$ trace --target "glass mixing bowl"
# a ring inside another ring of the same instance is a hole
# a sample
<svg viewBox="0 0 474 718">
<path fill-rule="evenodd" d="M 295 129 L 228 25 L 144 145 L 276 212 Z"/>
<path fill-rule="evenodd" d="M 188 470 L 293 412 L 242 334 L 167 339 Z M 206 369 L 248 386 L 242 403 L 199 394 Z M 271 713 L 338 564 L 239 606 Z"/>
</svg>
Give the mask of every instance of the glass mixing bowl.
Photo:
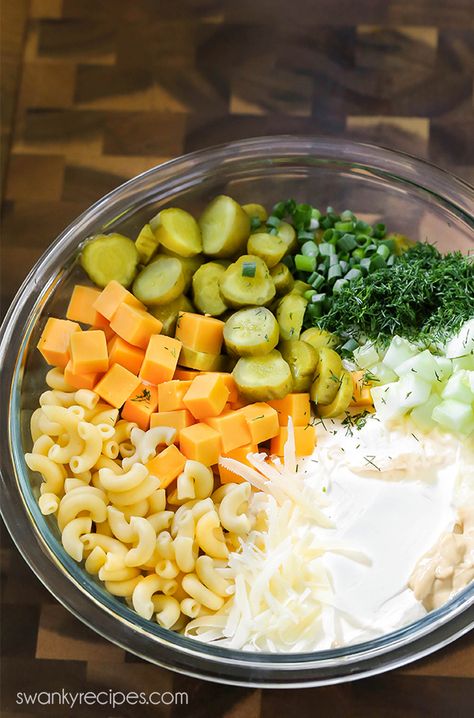
<svg viewBox="0 0 474 718">
<path fill-rule="evenodd" d="M 88 209 L 54 241 L 23 283 L 4 322 L 0 347 L 1 374 L 1 467 L 3 516 L 17 546 L 30 566 L 55 597 L 81 620 L 108 639 L 147 660 L 179 672 L 214 681 L 244 685 L 282 687 L 319 685 L 360 678 L 400 666 L 438 649 L 468 631 L 473 621 L 474 584 L 467 588 L 442 607 L 414 623 L 375 640 L 338 649 L 302 654 L 256 654 L 215 647 L 172 633 L 139 616 L 110 594 L 63 551 L 54 519 L 42 516 L 37 506 L 38 482 L 28 473 L 23 454 L 30 449 L 29 418 L 44 387 L 45 366 L 35 347 L 48 315 L 63 316 L 73 284 L 83 275 L 75 262 L 81 241 L 95 233 L 115 230 L 134 237 L 143 224 L 161 208 L 175 204 L 197 214 L 215 194 L 228 193 L 242 203 L 256 201 L 271 206 L 276 200 L 291 197 L 320 206 L 332 205 L 341 210 L 349 207 L 359 214 L 382 219 L 391 230 L 407 234 L 414 239 L 436 241 L 441 249 L 469 249 L 473 240 L 474 189 L 441 170 L 413 158 L 373 146 L 340 140 L 281 136 L 241 141 L 190 154 L 152 169 L 122 185 Z"/>
</svg>

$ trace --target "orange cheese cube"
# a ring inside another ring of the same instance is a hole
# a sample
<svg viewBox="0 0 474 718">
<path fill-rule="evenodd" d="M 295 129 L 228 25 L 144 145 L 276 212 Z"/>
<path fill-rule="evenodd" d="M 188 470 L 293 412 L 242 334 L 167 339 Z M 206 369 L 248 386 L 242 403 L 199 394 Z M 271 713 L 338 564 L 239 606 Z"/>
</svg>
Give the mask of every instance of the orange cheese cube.
<svg viewBox="0 0 474 718">
<path fill-rule="evenodd" d="M 74 374 L 85 374 L 97 372 L 100 373 L 107 371 L 109 363 L 106 338 L 103 330 L 90 330 L 72 334 L 70 342 L 70 351 L 72 366 L 72 370 Z"/>
<path fill-rule="evenodd" d="M 72 366 L 72 362 L 70 359 L 69 361 L 64 369 L 64 377 L 66 382 L 76 389 L 86 389 L 93 390 L 102 375 L 101 373 L 97 372 L 82 374 L 74 374 Z"/>
<path fill-rule="evenodd" d="M 293 426 L 306 426 L 309 422 L 311 417 L 310 400 L 309 393 L 290 393 L 282 399 L 267 402 L 277 411 L 280 425 L 283 426 L 288 426 L 288 417 L 291 416 L 293 421 Z"/>
<path fill-rule="evenodd" d="M 91 325 L 97 328 L 101 328 L 108 324 L 107 320 L 100 314 L 96 310 L 93 305 L 101 293 L 98 289 L 83 285 L 76 285 L 73 290 L 69 304 L 66 313 L 66 318 L 75 321 Z"/>
<path fill-rule="evenodd" d="M 153 384 L 158 384 L 172 380 L 177 364 L 181 347 L 181 342 L 171 337 L 165 335 L 157 334 L 150 337 L 141 369 L 140 374 L 142 379 Z"/>
<path fill-rule="evenodd" d="M 215 318 L 198 314 L 186 312 L 179 312 L 178 319 L 175 333 L 175 337 L 181 341 L 184 346 L 197 351 L 216 355 L 220 354 L 223 340 L 223 336 L 224 322 Z"/>
<path fill-rule="evenodd" d="M 194 419 L 189 411 L 185 409 L 181 409 L 179 410 L 153 413 L 150 418 L 150 428 L 157 426 L 161 426 L 175 428 L 177 432 L 175 443 L 178 443 L 181 431 L 185 428 L 192 425 L 194 423 Z"/>
<path fill-rule="evenodd" d="M 182 473 L 186 462 L 186 458 L 173 443 L 162 451 L 155 457 L 146 464 L 150 474 L 156 477 L 160 480 L 160 488 L 165 488 Z"/>
<path fill-rule="evenodd" d="M 251 443 L 258 444 L 278 435 L 280 430 L 277 411 L 267 403 L 261 402 L 257 402 L 246 406 L 239 410 L 245 416 L 251 436 Z"/>
<path fill-rule="evenodd" d="M 120 304 L 124 303 L 138 308 L 145 309 L 144 305 L 130 292 L 117 281 L 112 280 L 99 294 L 93 304 L 93 308 L 103 316 L 110 321 L 115 313 Z"/>
<path fill-rule="evenodd" d="M 218 431 L 221 437 L 221 443 L 222 451 L 226 453 L 251 442 L 251 437 L 245 416 L 240 412 L 231 410 L 222 413 L 218 416 L 205 419 L 205 423 Z"/>
<path fill-rule="evenodd" d="M 77 323 L 72 321 L 54 318 L 49 318 L 46 323 L 37 345 L 38 349 L 48 364 L 64 368 L 67 364 L 70 358 L 70 337 L 76 333 L 82 333 L 81 327 Z"/>
<path fill-rule="evenodd" d="M 126 303 L 121 303 L 114 314 L 110 323 L 110 328 L 123 339 L 133 345 L 145 349 L 147 346 L 152 335 L 161 333 L 162 322 L 144 310 Z"/>
<path fill-rule="evenodd" d="M 204 372 L 205 374 L 210 375 L 216 375 L 221 376 L 225 384 L 229 391 L 228 403 L 232 403 L 239 401 L 239 395 L 238 391 L 237 386 L 233 377 L 231 373 L 225 372 Z"/>
<path fill-rule="evenodd" d="M 228 399 L 229 391 L 221 375 L 217 374 L 203 374 L 197 377 L 193 380 L 189 389 L 183 397 L 183 402 L 185 406 L 193 415 L 196 419 L 201 419 L 219 415 L 223 410 Z"/>
<path fill-rule="evenodd" d="M 370 386 L 365 379 L 367 372 L 363 370 L 361 371 L 352 372 L 353 388 L 353 394 L 350 406 L 372 406 L 373 403 L 371 395 Z"/>
<path fill-rule="evenodd" d="M 250 402 L 244 398 L 239 396 L 237 400 L 231 403 L 231 405 L 230 405 L 233 410 L 237 410 L 246 406 L 247 406 Z"/>
<path fill-rule="evenodd" d="M 317 441 L 315 427 L 309 424 L 305 426 L 294 426 L 295 445 L 295 449 L 297 457 L 310 456 L 313 452 Z M 284 454 L 284 447 L 288 437 L 288 426 L 282 426 L 278 435 L 272 438 L 270 445 L 270 452 L 282 457 Z"/>
<path fill-rule="evenodd" d="M 190 388 L 192 382 L 188 381 L 172 380 L 173 381 L 164 382 L 158 385 L 158 404 L 159 412 L 173 411 L 186 408 L 183 401 L 184 396 Z"/>
<path fill-rule="evenodd" d="M 146 431 L 150 425 L 150 417 L 156 410 L 158 402 L 158 392 L 155 386 L 148 385 L 141 383 L 132 393 L 123 406 L 121 414 L 122 419 L 136 423 L 142 430 Z"/>
<path fill-rule="evenodd" d="M 225 453 L 225 457 L 228 458 L 234 459 L 244 464 L 253 468 L 247 458 L 248 453 L 254 453 L 258 451 L 258 446 L 251 444 L 246 444 L 246 445 L 239 447 Z M 218 469 L 221 483 L 240 483 L 246 480 L 236 474 L 220 465 L 219 462 Z"/>
<path fill-rule="evenodd" d="M 180 449 L 187 458 L 201 462 L 208 466 L 216 465 L 221 451 L 221 441 L 219 432 L 208 425 L 204 423 L 196 423 L 181 430 L 179 439 Z"/>
<path fill-rule="evenodd" d="M 116 408 L 120 408 L 141 383 L 139 378 L 119 364 L 114 364 L 106 373 L 95 387 L 94 390 L 104 400 Z"/>
<path fill-rule="evenodd" d="M 141 348 L 131 345 L 119 336 L 116 335 L 108 342 L 109 364 L 111 366 L 116 363 L 119 364 L 135 374 L 139 373 L 145 353 Z"/>
<path fill-rule="evenodd" d="M 195 377 L 202 373 L 196 370 L 188 369 L 178 366 L 175 371 L 173 379 L 178 380 L 192 381 Z"/>
</svg>

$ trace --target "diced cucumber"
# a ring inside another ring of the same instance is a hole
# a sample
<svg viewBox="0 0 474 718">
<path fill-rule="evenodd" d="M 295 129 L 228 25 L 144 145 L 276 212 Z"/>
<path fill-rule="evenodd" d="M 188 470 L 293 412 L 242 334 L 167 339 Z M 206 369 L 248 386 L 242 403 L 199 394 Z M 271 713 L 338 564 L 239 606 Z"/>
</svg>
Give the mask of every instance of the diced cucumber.
<svg viewBox="0 0 474 718">
<path fill-rule="evenodd" d="M 437 366 L 437 376 L 436 378 L 438 382 L 443 382 L 449 378 L 453 372 L 453 361 L 444 357 L 436 356 L 435 359 Z M 467 367 L 461 367 L 464 368 L 469 368 Z M 474 369 L 474 362 L 473 367 Z"/>
<path fill-rule="evenodd" d="M 474 352 L 474 318 L 465 322 L 457 334 L 447 343 L 445 352 L 446 358 L 453 358 L 462 357 Z"/>
<path fill-rule="evenodd" d="M 239 356 L 254 356 L 267 354 L 275 348 L 279 339 L 279 326 L 274 316 L 270 310 L 264 307 L 256 307 L 243 309 L 235 313 L 228 318 L 224 327 L 224 340 L 229 353 Z"/>
<path fill-rule="evenodd" d="M 474 352 L 465 356 L 456 358 L 452 360 L 453 372 L 457 371 L 461 369 L 470 370 L 474 370 Z"/>
<path fill-rule="evenodd" d="M 378 363 L 380 359 L 379 355 L 373 343 L 368 341 L 363 345 L 359 348 L 355 349 L 353 353 L 354 359 L 358 366 L 363 369 L 367 369 Z"/>
<path fill-rule="evenodd" d="M 436 394 L 432 394 L 425 403 L 416 407 L 411 411 L 410 416 L 417 427 L 423 431 L 427 432 L 433 429 L 436 425 L 436 424 L 432 417 L 432 413 L 434 409 L 441 401 L 440 397 Z"/>
<path fill-rule="evenodd" d="M 382 385 L 393 382 L 396 382 L 398 377 L 397 377 L 396 373 L 382 362 L 378 362 L 378 363 L 370 367 L 370 373 L 377 377 L 378 385 Z"/>
<path fill-rule="evenodd" d="M 402 413 L 404 413 L 408 410 L 426 402 L 431 392 L 431 384 L 412 373 L 402 376 L 397 384 L 398 402 L 399 407 L 403 410 Z"/>
<path fill-rule="evenodd" d="M 163 247 L 183 257 L 190 257 L 198 254 L 202 252 L 203 248 L 200 229 L 198 224 L 192 215 L 184 210 L 177 208 L 170 208 L 161 211 L 150 223 L 157 239 Z"/>
<path fill-rule="evenodd" d="M 400 408 L 398 398 L 398 386 L 399 382 L 395 381 L 384 385 L 371 387 L 371 395 L 377 415 L 381 420 L 393 419 L 402 415 L 405 412 Z"/>
<path fill-rule="evenodd" d="M 103 288 L 111 281 L 115 280 L 124 286 L 129 287 L 136 275 L 139 261 L 139 254 L 134 242 L 129 238 L 116 233 L 105 235 L 98 235 L 88 241 L 82 250 L 80 260 L 82 266 L 90 278 L 98 287 Z"/>
<path fill-rule="evenodd" d="M 185 286 L 185 282 L 181 263 L 178 258 L 161 255 L 144 268 L 137 277 L 133 285 L 133 292 L 137 298 L 146 305 L 150 305 L 167 304 L 182 294 Z"/>
<path fill-rule="evenodd" d="M 383 363 L 385 364 L 397 373 L 397 368 L 404 362 L 417 354 L 420 351 L 404 338 L 395 335 L 392 340 L 386 353 L 383 359 Z"/>
<path fill-rule="evenodd" d="M 439 404 L 433 409 L 432 416 L 435 422 L 449 431 L 465 435 L 469 435 L 474 429 L 474 414 L 472 409 L 468 404 L 452 399 L 446 399 Z"/>
<path fill-rule="evenodd" d="M 471 388 L 470 375 L 474 373 L 463 370 L 459 370 L 450 377 L 442 391 L 441 397 L 445 400 L 452 399 L 463 403 L 470 404 L 474 401 L 474 396 Z"/>
<path fill-rule="evenodd" d="M 405 361 L 396 368 L 397 374 L 401 377 L 411 372 L 417 376 L 430 383 L 438 381 L 439 377 L 439 368 L 434 356 L 426 349 Z"/>
</svg>

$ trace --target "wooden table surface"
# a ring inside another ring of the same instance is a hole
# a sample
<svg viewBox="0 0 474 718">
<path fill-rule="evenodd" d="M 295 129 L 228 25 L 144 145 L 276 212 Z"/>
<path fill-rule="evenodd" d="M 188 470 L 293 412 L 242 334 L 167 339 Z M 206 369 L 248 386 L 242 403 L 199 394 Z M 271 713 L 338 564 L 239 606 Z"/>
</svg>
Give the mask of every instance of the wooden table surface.
<svg viewBox="0 0 474 718">
<path fill-rule="evenodd" d="M 474 47 L 474 0 L 4 0 L 2 4 L 2 110 L 3 242 L 1 297 L 4 311 L 26 273 L 59 231 L 92 202 L 127 178 L 166 159 L 194 149 L 237 138 L 276 133 L 314 133 L 357 138 L 412 152 L 474 181 L 473 51 Z M 3 717 L 8 718 L 34 716 L 116 716 L 147 715 L 242 718 L 325 715 L 374 717 L 471 716 L 474 703 L 474 645 L 468 636 L 429 658 L 390 674 L 345 685 L 298 691 L 250 690 L 214 685 L 176 675 L 147 664 L 100 638 L 64 610 L 32 574 L 3 529 L 2 555 L 2 639 Z M 189 707 L 106 708 L 28 707 L 16 704 L 16 692 L 62 689 L 188 690 Z"/>
</svg>

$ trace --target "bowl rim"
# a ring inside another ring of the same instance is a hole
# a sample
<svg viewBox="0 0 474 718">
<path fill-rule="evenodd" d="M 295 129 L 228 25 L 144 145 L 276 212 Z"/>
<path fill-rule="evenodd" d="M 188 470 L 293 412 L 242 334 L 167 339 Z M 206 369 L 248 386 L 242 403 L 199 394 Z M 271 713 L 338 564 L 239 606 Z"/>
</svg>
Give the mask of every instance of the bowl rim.
<svg viewBox="0 0 474 718">
<path fill-rule="evenodd" d="M 190 153 L 153 167 L 123 183 L 90 206 L 62 231 L 38 260 L 20 287 L 7 313 L 0 331 L 0 364 L 4 367 L 0 390 L 2 405 L 10 407 L 3 420 L 1 483 L 4 497 L 0 511 L 18 549 L 35 573 L 57 600 L 81 620 L 106 638 L 147 660 L 195 677 L 238 685 L 268 687 L 315 686 L 360 678 L 402 665 L 428 654 L 467 632 L 474 623 L 474 586 L 467 587 L 441 608 L 411 624 L 374 640 L 339 649 L 301 654 L 248 653 L 206 644 L 158 628 L 152 632 L 160 654 L 151 657 L 140 644 L 150 636 L 150 625 L 127 608 L 135 622 L 127 622 L 94 597 L 80 579 L 83 569 L 76 564 L 76 570 L 67 572 L 62 561 L 48 543 L 33 516 L 34 508 L 26 502 L 21 485 L 19 447 L 13 440 L 15 423 L 19 415 L 19 389 L 24 368 L 24 357 L 29 337 L 35 321 L 34 311 L 51 295 L 67 268 L 72 246 L 81 227 L 103 215 L 110 224 L 115 218 L 113 210 L 125 200 L 139 202 L 147 198 L 146 182 L 160 174 L 161 184 L 179 181 L 184 172 L 195 178 L 207 170 L 205 165 L 231 164 L 235 154 L 239 160 L 270 152 L 294 161 L 312 151 L 328 158 L 336 155 L 343 162 L 372 168 L 366 153 L 371 152 L 370 160 L 388 163 L 390 171 L 379 169 L 383 174 L 401 170 L 408 183 L 418 184 L 420 172 L 429 170 L 432 187 L 427 190 L 456 207 L 470 225 L 474 227 L 474 220 L 468 209 L 474 205 L 474 187 L 432 164 L 408 154 L 365 143 L 353 142 L 341 138 L 277 135 L 222 144 Z M 347 672 L 315 676 L 318 666 L 342 658 Z M 15 503 L 19 495 L 28 519 L 28 529 L 19 525 Z M 237 673 L 230 677 L 217 667 L 225 660 Z M 19 349 L 14 359 L 7 350 L 12 346 Z M 123 623 L 123 635 L 116 636 L 118 622 Z M 193 662 L 198 660 L 206 664 L 194 669 Z M 19 326 L 24 327 L 19 336 L 14 335 Z M 356 659 L 364 663 L 358 667 L 352 665 Z M 176 666 L 177 651 L 182 661 Z M 9 475 L 16 479 L 9 485 Z M 44 271 L 50 276 L 44 282 Z M 413 635 L 413 626 L 420 627 Z"/>
</svg>

